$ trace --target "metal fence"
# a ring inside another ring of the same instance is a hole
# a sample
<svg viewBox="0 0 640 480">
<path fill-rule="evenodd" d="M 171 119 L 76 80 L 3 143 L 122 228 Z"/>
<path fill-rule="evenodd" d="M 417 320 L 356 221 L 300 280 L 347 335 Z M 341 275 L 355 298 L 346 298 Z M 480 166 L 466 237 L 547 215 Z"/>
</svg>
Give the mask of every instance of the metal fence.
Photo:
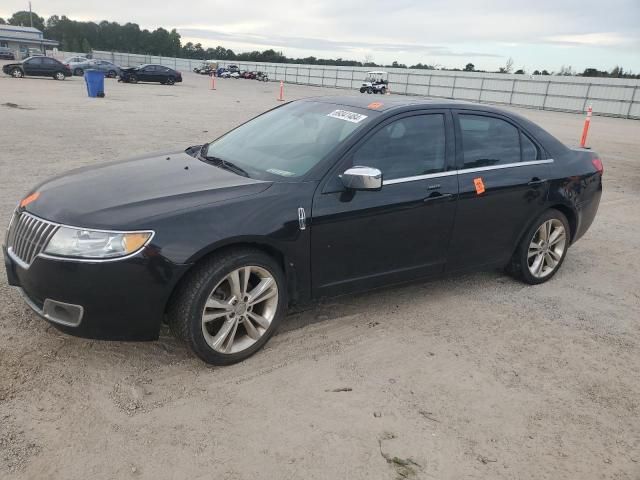
<svg viewBox="0 0 640 480">
<path fill-rule="evenodd" d="M 640 79 L 593 78 L 570 76 L 537 76 L 508 74 L 388 68 L 390 89 L 395 94 L 413 95 L 464 100 L 483 103 L 500 104 L 539 109 L 572 112 L 585 112 L 588 106 L 593 106 L 593 114 L 640 119 Z M 357 89 L 365 78 L 368 68 L 246 62 L 217 61 L 220 66 L 237 65 L 243 70 L 267 72 L 271 80 L 297 84 L 350 89 Z M 203 62 L 199 60 L 99 51 L 93 51 L 94 57 L 111 61 L 122 66 L 134 66 L 146 63 L 162 64 L 180 70 L 190 70 Z"/>
</svg>

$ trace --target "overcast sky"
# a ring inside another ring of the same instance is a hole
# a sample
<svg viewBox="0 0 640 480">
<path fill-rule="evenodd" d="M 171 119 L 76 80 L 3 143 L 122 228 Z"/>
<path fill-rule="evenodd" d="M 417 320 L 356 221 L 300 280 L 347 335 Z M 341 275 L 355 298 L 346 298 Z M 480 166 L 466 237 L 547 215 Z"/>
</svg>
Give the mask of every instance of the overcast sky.
<svg viewBox="0 0 640 480">
<path fill-rule="evenodd" d="M 493 70 L 504 64 L 508 57 L 513 57 L 515 68 L 559 70 L 562 65 L 570 65 L 580 71 L 587 67 L 610 69 L 617 64 L 640 73 L 640 0 L 345 0 L 224 0 L 184 0 L 177 2 L 142 0 L 111 0 L 107 1 L 73 0 L 34 0 L 33 10 L 46 18 L 54 13 L 79 20 L 134 22 L 145 28 L 176 28 L 185 41 L 201 42 L 205 48 L 220 45 L 238 52 L 259 49 L 274 48 L 289 56 L 339 57 L 360 60 L 370 59 L 379 63 L 398 62 L 412 64 L 419 62 L 461 68 L 470 61 L 481 69 Z M 0 17 L 8 17 L 15 11 L 27 8 L 28 1 L 1 0 Z"/>
</svg>

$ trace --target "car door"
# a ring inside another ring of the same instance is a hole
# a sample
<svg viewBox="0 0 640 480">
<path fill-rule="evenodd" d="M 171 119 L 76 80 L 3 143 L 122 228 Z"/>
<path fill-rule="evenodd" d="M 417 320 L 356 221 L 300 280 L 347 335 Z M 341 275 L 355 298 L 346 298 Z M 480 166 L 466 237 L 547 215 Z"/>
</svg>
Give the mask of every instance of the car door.
<svg viewBox="0 0 640 480">
<path fill-rule="evenodd" d="M 43 67 L 42 63 L 43 57 L 33 57 L 23 62 L 23 66 L 25 75 L 34 76 L 38 76 L 43 75 Z"/>
<path fill-rule="evenodd" d="M 459 110 L 454 112 L 457 160 L 459 172 L 458 178 L 460 189 L 457 212 L 448 257 L 448 270 L 458 270 L 485 265 L 504 264 L 511 258 L 518 238 L 539 213 L 545 204 L 549 188 L 549 164 L 554 161 L 547 158 L 541 146 L 515 122 L 501 115 L 485 112 Z"/>
<path fill-rule="evenodd" d="M 408 113 L 394 117 L 377 126 L 356 144 L 317 190 L 312 205 L 311 239 L 312 286 L 315 297 L 371 288 L 383 284 L 427 276 L 441 272 L 446 259 L 446 250 L 454 215 L 458 189 L 454 163 L 453 127 L 450 114 L 445 110 Z M 366 166 L 380 169 L 383 174 L 383 187 L 378 191 L 361 191 L 345 190 L 338 176 L 351 166 Z"/>
<path fill-rule="evenodd" d="M 53 76 L 55 72 L 62 70 L 61 64 L 54 59 L 45 57 L 42 57 L 42 75 L 47 76 Z"/>
<path fill-rule="evenodd" d="M 155 69 L 156 67 L 152 65 L 148 65 L 138 71 L 138 78 L 140 81 L 151 82 L 149 81 L 154 81 Z"/>
</svg>

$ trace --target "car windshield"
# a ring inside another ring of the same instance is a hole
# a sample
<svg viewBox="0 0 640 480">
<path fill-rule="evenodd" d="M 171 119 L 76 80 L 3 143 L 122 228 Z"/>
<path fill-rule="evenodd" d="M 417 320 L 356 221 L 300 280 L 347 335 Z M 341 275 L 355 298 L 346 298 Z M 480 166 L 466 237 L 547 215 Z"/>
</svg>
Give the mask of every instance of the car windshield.
<svg viewBox="0 0 640 480">
<path fill-rule="evenodd" d="M 252 178 L 282 180 L 303 176 L 328 155 L 337 146 L 365 124 L 377 113 L 369 110 L 318 102 L 302 101 L 290 103 L 270 111 L 244 124 L 209 144 L 202 149 L 201 155 L 209 160 L 230 162 L 248 173 Z"/>
</svg>

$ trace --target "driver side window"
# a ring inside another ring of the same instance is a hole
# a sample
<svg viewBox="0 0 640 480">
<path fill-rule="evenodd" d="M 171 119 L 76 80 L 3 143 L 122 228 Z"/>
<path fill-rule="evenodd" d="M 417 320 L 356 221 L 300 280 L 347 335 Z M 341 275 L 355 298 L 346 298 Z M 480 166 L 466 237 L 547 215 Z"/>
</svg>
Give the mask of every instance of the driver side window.
<svg viewBox="0 0 640 480">
<path fill-rule="evenodd" d="M 446 151 L 445 132 L 445 120 L 443 114 L 425 114 L 401 118 L 392 122 L 378 130 L 361 145 L 353 155 L 353 166 L 366 166 L 376 168 L 382 171 L 384 180 L 403 178 L 442 172 L 445 168 Z"/>
</svg>

